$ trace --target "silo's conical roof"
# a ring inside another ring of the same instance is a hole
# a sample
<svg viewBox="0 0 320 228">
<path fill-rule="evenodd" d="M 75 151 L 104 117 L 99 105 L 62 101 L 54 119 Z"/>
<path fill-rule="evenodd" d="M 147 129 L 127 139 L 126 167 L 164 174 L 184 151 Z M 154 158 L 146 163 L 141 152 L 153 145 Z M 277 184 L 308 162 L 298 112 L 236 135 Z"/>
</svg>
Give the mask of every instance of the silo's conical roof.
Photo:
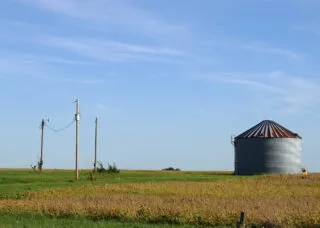
<svg viewBox="0 0 320 228">
<path fill-rule="evenodd" d="M 246 138 L 301 138 L 298 134 L 291 131 L 277 123 L 271 120 L 264 120 L 258 124 L 241 134 L 236 137 L 235 138 L 235 139 Z"/>
</svg>

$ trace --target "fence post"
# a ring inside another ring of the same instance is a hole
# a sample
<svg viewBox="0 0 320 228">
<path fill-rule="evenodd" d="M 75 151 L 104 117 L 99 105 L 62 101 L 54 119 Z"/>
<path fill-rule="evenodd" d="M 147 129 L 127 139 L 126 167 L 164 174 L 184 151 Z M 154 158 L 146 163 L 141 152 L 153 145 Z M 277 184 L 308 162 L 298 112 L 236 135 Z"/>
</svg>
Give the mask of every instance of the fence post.
<svg viewBox="0 0 320 228">
<path fill-rule="evenodd" d="M 238 228 L 245 228 L 245 213 L 243 210 L 240 214 L 239 222 L 238 220 L 236 226 Z"/>
</svg>

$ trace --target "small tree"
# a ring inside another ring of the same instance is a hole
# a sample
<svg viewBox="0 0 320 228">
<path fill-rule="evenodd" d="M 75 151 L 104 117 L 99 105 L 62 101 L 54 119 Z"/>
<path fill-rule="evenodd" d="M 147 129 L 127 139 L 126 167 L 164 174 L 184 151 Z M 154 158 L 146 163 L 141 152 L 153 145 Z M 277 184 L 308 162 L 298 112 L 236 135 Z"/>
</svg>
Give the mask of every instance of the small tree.
<svg viewBox="0 0 320 228">
<path fill-rule="evenodd" d="M 101 173 L 106 171 L 106 169 L 104 167 L 102 162 L 100 161 L 98 161 L 97 164 L 97 170 L 96 168 L 97 172 Z"/>
<path fill-rule="evenodd" d="M 117 167 L 115 163 L 112 164 L 108 163 L 108 167 L 106 168 L 104 168 L 103 163 L 100 161 L 98 161 L 97 164 L 97 172 L 101 173 L 105 172 L 112 173 L 119 173 L 120 171 Z"/>
<path fill-rule="evenodd" d="M 164 171 L 182 171 L 178 168 L 176 168 L 176 169 L 172 167 L 168 167 L 168 168 L 161 169 Z"/>
<path fill-rule="evenodd" d="M 115 163 L 111 164 L 108 163 L 108 167 L 107 171 L 110 173 L 119 173 L 120 171 L 117 167 Z"/>
</svg>

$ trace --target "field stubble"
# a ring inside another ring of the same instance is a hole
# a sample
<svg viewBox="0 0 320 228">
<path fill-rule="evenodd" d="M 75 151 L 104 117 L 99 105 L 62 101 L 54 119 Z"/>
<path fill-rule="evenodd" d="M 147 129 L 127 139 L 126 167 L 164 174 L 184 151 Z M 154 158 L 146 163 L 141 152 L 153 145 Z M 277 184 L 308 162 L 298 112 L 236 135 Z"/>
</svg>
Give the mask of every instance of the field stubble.
<svg viewBox="0 0 320 228">
<path fill-rule="evenodd" d="M 55 216 L 85 216 L 95 220 L 112 219 L 124 221 L 138 221 L 152 223 L 157 222 L 200 225 L 233 225 L 238 218 L 240 211 L 244 210 L 246 214 L 246 220 L 248 224 L 285 226 L 289 227 L 298 226 L 311 227 L 320 226 L 320 174 L 311 174 L 306 178 L 296 175 L 274 175 L 255 178 L 247 178 L 220 180 L 213 182 L 158 182 L 136 183 L 108 184 L 97 186 L 85 186 L 54 189 L 28 193 L 26 198 L 17 200 L 11 199 L 1 200 L 0 211 L 7 213 L 32 212 Z"/>
</svg>

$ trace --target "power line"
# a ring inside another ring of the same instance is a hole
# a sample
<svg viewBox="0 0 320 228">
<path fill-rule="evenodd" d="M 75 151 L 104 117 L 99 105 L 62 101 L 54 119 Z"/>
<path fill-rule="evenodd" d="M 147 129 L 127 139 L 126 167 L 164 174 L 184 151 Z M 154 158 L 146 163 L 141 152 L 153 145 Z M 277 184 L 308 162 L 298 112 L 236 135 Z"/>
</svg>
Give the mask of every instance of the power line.
<svg viewBox="0 0 320 228">
<path fill-rule="evenodd" d="M 69 123 L 69 124 L 62 128 L 58 129 L 56 129 L 52 127 L 47 124 L 45 124 L 46 127 L 51 130 L 55 132 L 59 132 L 67 129 L 76 121 L 74 119 L 73 121 Z"/>
</svg>

